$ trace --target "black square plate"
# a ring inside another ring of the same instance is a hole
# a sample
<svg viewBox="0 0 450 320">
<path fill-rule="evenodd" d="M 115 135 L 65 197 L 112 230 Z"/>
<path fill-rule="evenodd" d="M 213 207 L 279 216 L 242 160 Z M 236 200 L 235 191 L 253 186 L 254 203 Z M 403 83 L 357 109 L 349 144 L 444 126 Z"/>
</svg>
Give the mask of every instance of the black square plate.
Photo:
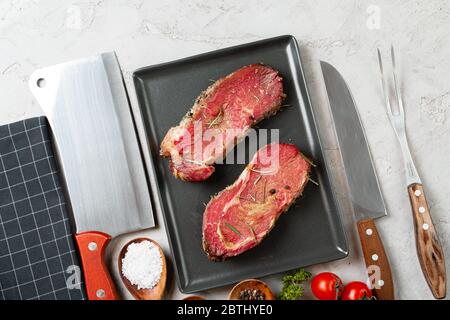
<svg viewBox="0 0 450 320">
<path fill-rule="evenodd" d="M 313 115 L 300 60 L 298 45 L 292 36 L 283 36 L 224 49 L 168 63 L 142 68 L 134 72 L 134 83 L 147 134 L 148 142 L 156 175 L 165 222 L 174 259 L 180 290 L 185 293 L 197 291 L 232 283 L 247 278 L 259 277 L 292 269 L 345 257 L 348 251 L 345 237 L 340 220 L 337 203 L 332 190 L 322 149 Z M 193 104 L 197 96 L 211 84 L 211 79 L 220 79 L 244 65 L 261 62 L 279 70 L 284 79 L 284 86 L 287 97 L 283 111 L 259 124 L 258 128 L 271 129 L 280 129 L 280 141 L 294 143 L 308 156 L 313 159 L 316 165 L 314 177 L 320 183 L 319 187 L 310 183 L 306 188 L 304 194 L 288 212 L 280 217 L 276 226 L 260 245 L 241 255 L 222 262 L 210 262 L 202 249 L 202 219 L 204 204 L 208 202 L 211 196 L 233 183 L 246 165 L 216 165 L 216 171 L 209 180 L 199 183 L 184 182 L 173 177 L 168 167 L 167 160 L 159 157 L 159 146 L 169 128 L 177 125 Z"/>
</svg>

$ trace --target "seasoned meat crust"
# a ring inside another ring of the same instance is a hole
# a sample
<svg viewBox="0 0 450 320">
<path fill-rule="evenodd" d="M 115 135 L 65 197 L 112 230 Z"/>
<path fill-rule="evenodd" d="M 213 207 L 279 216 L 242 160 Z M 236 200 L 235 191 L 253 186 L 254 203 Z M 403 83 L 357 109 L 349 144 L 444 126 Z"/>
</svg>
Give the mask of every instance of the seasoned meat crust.
<svg viewBox="0 0 450 320">
<path fill-rule="evenodd" d="M 169 158 L 169 165 L 172 172 L 176 177 L 186 181 L 204 181 L 214 172 L 214 163 L 225 156 L 227 152 L 233 148 L 238 141 L 244 137 L 250 128 L 265 118 L 275 114 L 281 106 L 284 97 L 282 79 L 276 70 L 268 66 L 260 64 L 253 64 L 241 68 L 216 82 L 209 87 L 198 97 L 193 106 L 178 125 L 169 129 L 161 144 L 160 151 L 161 155 Z"/>
<path fill-rule="evenodd" d="M 235 182 L 210 200 L 205 209 L 203 220 L 203 249 L 211 260 L 218 261 L 241 254 L 260 243 L 273 227 L 281 214 L 286 211 L 302 193 L 304 188 L 308 181 L 312 163 L 303 156 L 295 145 L 289 144 L 274 144 L 267 145 L 259 150 L 248 165 Z"/>
</svg>

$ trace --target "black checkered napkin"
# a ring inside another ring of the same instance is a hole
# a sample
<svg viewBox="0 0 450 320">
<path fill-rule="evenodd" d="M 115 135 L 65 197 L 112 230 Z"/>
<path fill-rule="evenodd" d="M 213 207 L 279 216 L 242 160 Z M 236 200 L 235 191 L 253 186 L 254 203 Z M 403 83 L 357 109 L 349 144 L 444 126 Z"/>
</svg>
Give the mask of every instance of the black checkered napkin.
<svg viewBox="0 0 450 320">
<path fill-rule="evenodd" d="M 40 116 L 0 127 L 0 300 L 19 299 L 85 299 L 84 286 L 68 220 L 65 198 L 61 187 L 49 137 L 46 118 Z"/>
</svg>

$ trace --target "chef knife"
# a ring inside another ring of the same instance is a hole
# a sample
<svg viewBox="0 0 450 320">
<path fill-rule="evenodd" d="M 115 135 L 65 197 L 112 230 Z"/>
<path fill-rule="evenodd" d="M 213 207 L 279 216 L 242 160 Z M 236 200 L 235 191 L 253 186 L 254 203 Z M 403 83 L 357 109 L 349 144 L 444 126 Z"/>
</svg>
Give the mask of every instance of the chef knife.
<svg viewBox="0 0 450 320">
<path fill-rule="evenodd" d="M 335 68 L 326 62 L 321 61 L 321 67 L 338 140 L 341 151 L 351 199 L 357 223 L 357 227 L 366 265 L 369 275 L 377 269 L 379 270 L 379 277 L 373 284 L 374 293 L 377 298 L 383 300 L 394 300 L 394 289 L 390 265 L 382 242 L 374 221 L 375 219 L 383 217 L 387 214 L 365 135 L 354 100 L 348 87 L 343 78 Z"/>
<path fill-rule="evenodd" d="M 75 236 L 83 266 L 87 294 L 89 299 L 118 299 L 117 292 L 105 262 L 105 248 L 112 237 L 129 232 L 154 226 L 153 216 L 147 182 L 127 95 L 119 65 L 115 53 L 110 52 L 37 70 L 30 76 L 29 87 L 43 109 L 49 121 L 54 139 L 58 160 L 62 170 L 66 189 L 69 196 L 75 231 Z"/>
</svg>

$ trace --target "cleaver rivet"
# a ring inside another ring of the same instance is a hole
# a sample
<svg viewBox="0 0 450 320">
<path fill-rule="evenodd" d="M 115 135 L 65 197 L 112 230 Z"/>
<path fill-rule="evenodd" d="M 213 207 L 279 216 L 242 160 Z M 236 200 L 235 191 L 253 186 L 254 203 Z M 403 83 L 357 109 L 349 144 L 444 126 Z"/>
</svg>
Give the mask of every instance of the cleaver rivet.
<svg viewBox="0 0 450 320">
<path fill-rule="evenodd" d="M 97 244 L 94 242 L 90 242 L 88 245 L 88 249 L 91 251 L 93 251 L 97 250 Z"/>
<path fill-rule="evenodd" d="M 105 296 L 105 291 L 102 289 L 98 289 L 96 292 L 96 296 L 99 298 L 104 298 Z"/>
<path fill-rule="evenodd" d="M 366 234 L 369 236 L 373 234 L 372 228 L 371 230 L 370 228 L 366 230 Z"/>
<path fill-rule="evenodd" d="M 425 213 L 426 209 L 422 206 L 421 205 L 418 209 L 419 213 Z"/>
<path fill-rule="evenodd" d="M 379 281 L 378 279 L 378 284 L 381 288 L 384 284 L 384 281 L 380 279 Z"/>
<path fill-rule="evenodd" d="M 418 197 L 421 195 L 421 191 L 419 190 L 415 190 L 414 194 L 417 198 Z"/>
<path fill-rule="evenodd" d="M 424 230 L 428 230 L 429 229 L 429 225 L 426 223 L 425 222 L 422 226 L 422 227 Z"/>
<path fill-rule="evenodd" d="M 373 254 L 371 258 L 372 258 L 373 261 L 377 261 L 379 257 L 378 256 L 377 254 Z"/>
</svg>

